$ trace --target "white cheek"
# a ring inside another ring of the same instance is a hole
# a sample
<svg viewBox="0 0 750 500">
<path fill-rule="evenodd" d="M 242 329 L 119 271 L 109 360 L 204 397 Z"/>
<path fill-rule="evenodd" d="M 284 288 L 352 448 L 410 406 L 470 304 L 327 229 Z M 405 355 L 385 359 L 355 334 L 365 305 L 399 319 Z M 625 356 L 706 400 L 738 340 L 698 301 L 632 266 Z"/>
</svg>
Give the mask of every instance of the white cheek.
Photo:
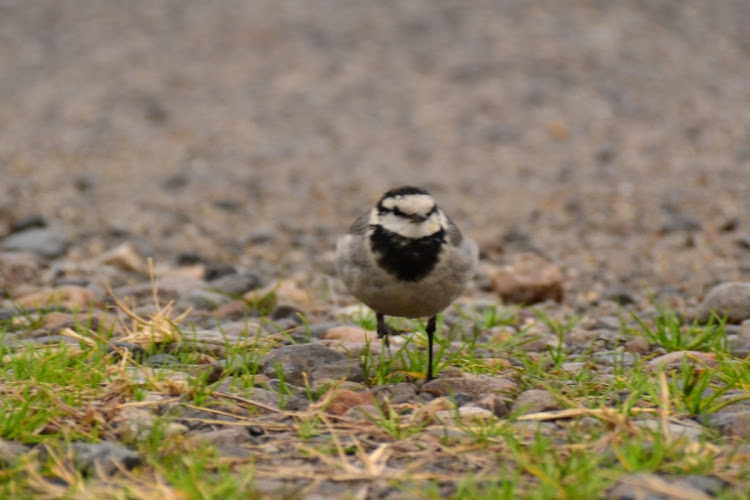
<svg viewBox="0 0 750 500">
<path fill-rule="evenodd" d="M 438 219 L 433 217 L 421 223 L 413 223 L 407 219 L 389 213 L 380 217 L 380 222 L 383 227 L 388 230 L 395 233 L 408 238 L 420 238 L 432 235 L 439 231 L 441 227 Z"/>
<path fill-rule="evenodd" d="M 370 211 L 369 220 L 369 224 L 372 225 L 379 225 L 380 223 L 380 219 L 377 208 Z"/>
</svg>

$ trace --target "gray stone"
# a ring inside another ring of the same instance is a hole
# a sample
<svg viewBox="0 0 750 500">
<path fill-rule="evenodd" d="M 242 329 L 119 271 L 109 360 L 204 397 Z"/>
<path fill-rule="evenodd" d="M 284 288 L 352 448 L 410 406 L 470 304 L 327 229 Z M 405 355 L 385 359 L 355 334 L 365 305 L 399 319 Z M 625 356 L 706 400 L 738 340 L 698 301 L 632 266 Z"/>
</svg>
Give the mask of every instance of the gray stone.
<svg viewBox="0 0 750 500">
<path fill-rule="evenodd" d="M 267 227 L 256 227 L 251 230 L 246 240 L 248 244 L 262 244 L 270 242 L 274 239 L 276 235 L 275 231 L 271 228 Z"/>
<path fill-rule="evenodd" d="M 380 401 L 387 401 L 393 404 L 399 404 L 411 402 L 415 400 L 417 395 L 417 387 L 413 384 L 399 383 L 390 385 L 374 386 L 372 391 L 376 399 Z"/>
<path fill-rule="evenodd" d="M 740 336 L 738 337 L 748 340 L 750 340 L 750 319 L 742 322 L 739 327 L 736 333 Z M 726 329 L 729 330 L 729 328 Z"/>
<path fill-rule="evenodd" d="M 313 341 L 314 337 L 310 333 L 310 332 L 307 328 L 296 326 L 297 327 L 286 333 L 288 336 L 292 343 L 301 344 L 309 343 Z"/>
<path fill-rule="evenodd" d="M 271 315 L 271 318 L 274 320 L 287 319 L 285 318 L 293 319 L 297 324 L 301 324 L 301 320 L 300 318 L 305 316 L 305 311 L 299 307 L 293 304 L 289 303 L 281 303 L 276 306 Z"/>
<path fill-rule="evenodd" d="M 721 479 L 709 476 L 692 475 L 673 478 L 650 473 L 634 473 L 620 478 L 615 486 L 604 496 L 609 500 L 681 500 L 685 499 L 704 500 L 710 500 L 726 485 Z"/>
<path fill-rule="evenodd" d="M 577 327 L 567 332 L 566 332 L 563 338 L 565 343 L 573 347 L 578 346 L 584 347 L 601 338 L 600 332 L 613 333 L 608 330 L 585 329 Z"/>
<path fill-rule="evenodd" d="M 231 298 L 224 294 L 216 291 L 196 289 L 189 292 L 179 299 L 179 305 L 183 308 L 191 307 L 191 308 L 199 310 L 212 310 L 219 306 L 227 303 L 231 301 Z"/>
<path fill-rule="evenodd" d="M 563 342 L 561 346 L 560 340 L 557 336 L 550 333 L 543 333 L 523 332 L 516 336 L 518 342 L 518 348 L 527 352 L 546 352 L 551 349 L 560 349 L 567 352 L 567 345 Z"/>
<path fill-rule="evenodd" d="M 308 327 L 311 338 L 321 338 L 331 329 L 335 327 L 343 326 L 345 323 L 337 322 L 323 322 L 319 323 L 310 324 Z"/>
<path fill-rule="evenodd" d="M 595 362 L 602 365 L 612 366 L 616 364 L 626 366 L 634 366 L 636 362 L 640 359 L 640 355 L 635 353 L 620 351 L 610 351 L 606 352 L 601 352 L 594 354 Z"/>
<path fill-rule="evenodd" d="M 608 315 L 610 316 L 602 316 L 595 319 L 590 327 L 590 329 L 594 330 L 599 329 L 620 331 L 622 327 L 621 318 L 614 316 Z"/>
<path fill-rule="evenodd" d="M 632 304 L 636 302 L 636 298 L 629 290 L 621 286 L 617 286 L 607 291 L 604 295 L 604 298 L 611 301 L 615 302 L 620 305 L 623 306 Z"/>
<path fill-rule="evenodd" d="M 561 365 L 563 370 L 573 373 L 578 372 L 582 370 L 587 369 L 588 363 L 586 362 L 566 362 Z"/>
<path fill-rule="evenodd" d="M 253 443 L 254 440 L 246 428 L 242 427 L 229 427 L 216 430 L 206 431 L 200 431 L 191 433 L 187 436 L 198 442 L 209 444 L 219 447 L 226 446 L 236 446 L 247 443 Z"/>
<path fill-rule="evenodd" d="M 564 294 L 563 284 L 564 280 L 563 273 L 558 267 L 533 253 L 523 253 L 515 256 L 511 264 L 494 274 L 492 278 L 493 290 L 507 303 L 519 303 L 528 305 L 549 300 L 561 302 Z"/>
<path fill-rule="evenodd" d="M 31 228 L 7 237 L 0 242 L 0 248 L 7 250 L 33 253 L 46 258 L 55 258 L 65 253 L 70 246 L 70 242 L 65 235 L 53 229 L 45 228 Z"/>
<path fill-rule="evenodd" d="M 141 464 L 141 459 L 135 452 L 119 444 L 104 441 L 97 443 L 76 443 L 72 444 L 75 467 L 85 475 L 90 476 L 98 472 L 101 472 L 106 475 L 112 475 L 122 468 L 129 470 Z"/>
<path fill-rule="evenodd" d="M 153 430 L 154 424 L 154 414 L 150 411 L 142 408 L 132 407 L 126 407 L 119 412 L 111 422 L 114 426 L 116 434 L 120 439 L 131 440 L 142 440 L 147 438 Z"/>
<path fill-rule="evenodd" d="M 203 330 L 185 331 L 183 334 L 183 340 L 187 342 L 207 344 L 219 346 L 225 346 L 228 342 L 231 343 L 236 342 L 239 338 L 235 331 L 214 330 L 202 329 Z"/>
<path fill-rule="evenodd" d="M 312 404 L 311 401 L 304 396 L 296 396 L 289 398 L 284 406 L 285 410 L 299 412 L 306 411 L 310 406 Z"/>
<path fill-rule="evenodd" d="M 211 282 L 225 276 L 237 274 L 235 267 L 233 265 L 225 263 L 209 263 L 205 265 L 204 274 L 203 278 L 208 282 Z"/>
<path fill-rule="evenodd" d="M 344 415 L 346 418 L 350 418 L 356 420 L 362 420 L 367 421 L 378 417 L 379 413 L 378 407 L 374 405 L 359 405 L 351 407 Z"/>
<path fill-rule="evenodd" d="M 505 417 L 510 412 L 510 408 L 507 397 L 496 394 L 488 394 L 479 398 L 468 405 L 486 409 L 492 412 L 496 417 L 501 418 Z"/>
<path fill-rule="evenodd" d="M 12 221 L 10 225 L 10 231 L 14 233 L 33 228 L 42 228 L 47 226 L 47 223 L 41 214 L 34 214 L 32 215 L 26 216 Z"/>
<path fill-rule="evenodd" d="M 218 421 L 222 422 L 238 422 L 247 415 L 242 414 L 236 416 L 223 413 L 217 413 L 197 408 L 187 407 L 180 410 L 177 422 L 187 426 L 190 430 L 201 429 L 213 429 L 215 425 L 221 424 L 205 423 Z"/>
<path fill-rule="evenodd" d="M 211 330 L 204 330 L 205 332 L 212 331 L 218 331 L 227 337 L 236 338 L 238 339 L 252 337 L 257 334 L 261 327 L 257 322 L 253 322 L 246 320 L 242 320 L 238 321 L 224 322 L 217 326 L 217 329 Z"/>
<path fill-rule="evenodd" d="M 238 392 L 237 386 L 243 384 L 236 381 L 239 379 L 232 377 L 224 377 L 221 382 L 215 389 L 217 392 L 221 392 L 235 394 L 251 401 L 258 403 L 260 405 L 251 405 L 254 413 L 266 414 L 273 411 L 271 409 L 278 409 L 278 405 L 280 398 L 279 392 L 267 390 L 260 387 L 254 387 L 242 390 Z M 270 409 L 263 407 L 270 407 Z"/>
<path fill-rule="evenodd" d="M 365 376 L 358 359 L 346 357 L 348 358 L 339 361 L 335 361 L 313 369 L 312 372 L 312 380 L 326 379 L 339 380 L 344 379 L 348 381 L 360 383 L 365 381 Z"/>
<path fill-rule="evenodd" d="M 692 442 L 696 442 L 704 435 L 704 428 L 690 419 L 684 421 L 670 421 L 667 425 L 667 429 L 672 439 L 676 439 L 683 438 Z M 638 427 L 658 433 L 663 433 L 663 426 L 661 421 L 654 419 L 647 419 L 645 420 L 639 420 L 635 422 Z"/>
<path fill-rule="evenodd" d="M 299 318 L 286 317 L 276 320 L 265 322 L 263 322 L 262 327 L 264 330 L 270 333 L 285 333 L 290 334 L 300 326 Z"/>
<path fill-rule="evenodd" d="M 743 336 L 733 335 L 727 337 L 727 346 L 731 354 L 736 357 L 742 359 L 746 358 L 750 353 L 750 339 Z"/>
<path fill-rule="evenodd" d="M 238 446 L 228 445 L 222 445 L 217 447 L 217 451 L 222 457 L 233 458 L 249 458 L 252 454 L 252 450 L 248 448 Z"/>
<path fill-rule="evenodd" d="M 746 403 L 738 403 L 729 405 L 714 413 L 708 415 L 701 418 L 706 424 L 716 429 L 720 432 L 725 435 L 742 438 L 750 435 L 750 404 Z"/>
<path fill-rule="evenodd" d="M 561 406 L 556 397 L 549 391 L 537 389 L 531 389 L 521 393 L 512 405 L 511 412 L 522 411 L 525 413 L 533 413 L 561 409 Z"/>
<path fill-rule="evenodd" d="M 662 227 L 662 231 L 666 234 L 678 232 L 691 232 L 700 230 L 701 226 L 700 222 L 694 215 L 680 212 L 670 213 L 670 218 Z"/>
<path fill-rule="evenodd" d="M 650 359 L 645 363 L 645 367 L 651 369 L 656 369 L 669 368 L 673 369 L 678 368 L 684 363 L 700 366 L 704 365 L 713 366 L 717 366 L 716 355 L 712 353 L 707 353 L 700 351 L 672 351 Z"/>
<path fill-rule="evenodd" d="M 734 242 L 737 246 L 745 250 L 750 250 L 750 234 L 743 234 L 736 237 L 735 236 Z"/>
<path fill-rule="evenodd" d="M 361 377 L 361 369 L 358 371 L 354 369 L 358 364 L 358 360 L 351 359 L 347 356 L 321 345 L 312 343 L 285 346 L 271 351 L 261 365 L 261 372 L 271 378 L 278 378 L 276 370 L 277 364 L 281 368 L 285 382 L 295 385 L 303 386 L 305 381 L 303 373 L 307 373 L 309 382 L 312 382 L 313 373 L 326 378 L 332 378 L 321 368 L 336 363 L 345 363 L 350 360 L 352 369 L 350 374 L 356 378 Z M 342 375 L 348 379 L 349 375 L 344 372 Z M 340 371 L 340 365 L 335 365 L 336 369 Z"/>
<path fill-rule="evenodd" d="M 259 493 L 261 497 L 272 498 L 292 498 L 299 497 L 300 495 L 301 486 L 296 486 L 287 479 L 281 479 L 262 477 L 253 479 L 253 488 Z"/>
<path fill-rule="evenodd" d="M 306 396 L 305 391 L 302 387 L 294 385 L 286 381 L 282 384 L 281 380 L 277 379 L 269 378 L 265 385 L 272 393 L 275 393 L 280 400 L 284 399 L 288 400 L 290 397 L 304 395 Z M 278 405 L 283 405 L 281 400 Z"/>
<path fill-rule="evenodd" d="M 493 412 L 484 408 L 473 406 L 465 406 L 454 409 L 437 411 L 432 415 L 436 422 L 447 424 L 452 424 L 454 425 L 459 422 L 486 422 L 492 419 L 494 416 Z"/>
<path fill-rule="evenodd" d="M 424 383 L 420 390 L 434 396 L 449 396 L 459 394 L 466 394 L 472 399 L 476 399 L 489 394 L 506 394 L 516 390 L 516 384 L 512 381 L 508 379 L 483 375 L 473 376 L 442 378 L 443 377 Z"/>
<path fill-rule="evenodd" d="M 696 320 L 701 321 L 708 321 L 713 313 L 721 317 L 727 316 L 729 323 L 740 323 L 745 320 L 750 319 L 750 282 L 726 282 L 713 287 L 696 309 L 693 315 Z"/>
<path fill-rule="evenodd" d="M 274 392 L 262 388 L 254 387 L 249 397 L 250 400 L 255 401 L 272 408 L 278 408 L 279 400 L 279 395 L 278 391 Z M 254 407 L 254 411 L 261 413 L 265 413 L 271 411 L 260 407 Z"/>
<path fill-rule="evenodd" d="M 20 456 L 29 451 L 24 445 L 12 441 L 8 441 L 0 439 L 0 467 L 10 464 Z"/>
<path fill-rule="evenodd" d="M 728 483 L 722 479 L 717 477 L 693 474 L 673 479 L 675 484 L 688 486 L 703 492 L 709 495 L 715 496 L 719 494 L 722 489 L 729 485 Z"/>
<path fill-rule="evenodd" d="M 0 289 L 7 289 L 19 285 L 36 283 L 39 281 L 43 268 L 43 261 L 37 256 L 31 253 L 7 252 L 0 252 Z"/>
<path fill-rule="evenodd" d="M 258 288 L 262 285 L 262 279 L 256 272 L 249 271 L 247 272 L 224 275 L 209 282 L 209 288 L 217 292 L 228 295 L 237 296 Z"/>
<path fill-rule="evenodd" d="M 625 351 L 631 353 L 643 355 L 648 354 L 650 348 L 650 344 L 646 338 L 642 337 L 635 337 L 625 342 L 624 347 Z"/>
</svg>

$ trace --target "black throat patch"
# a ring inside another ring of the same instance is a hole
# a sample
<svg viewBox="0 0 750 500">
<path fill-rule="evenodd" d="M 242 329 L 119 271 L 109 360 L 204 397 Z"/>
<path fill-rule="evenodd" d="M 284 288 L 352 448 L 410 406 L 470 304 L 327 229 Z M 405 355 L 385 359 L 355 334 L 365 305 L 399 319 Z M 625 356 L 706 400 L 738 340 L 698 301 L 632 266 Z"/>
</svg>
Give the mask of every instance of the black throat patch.
<svg viewBox="0 0 750 500">
<path fill-rule="evenodd" d="M 438 263 L 442 246 L 445 241 L 445 231 L 442 229 L 431 235 L 417 239 L 405 237 L 385 229 L 381 226 L 370 226 L 374 229 L 370 237 L 370 245 L 379 265 L 390 274 L 403 281 L 419 281 L 430 273 Z"/>
</svg>

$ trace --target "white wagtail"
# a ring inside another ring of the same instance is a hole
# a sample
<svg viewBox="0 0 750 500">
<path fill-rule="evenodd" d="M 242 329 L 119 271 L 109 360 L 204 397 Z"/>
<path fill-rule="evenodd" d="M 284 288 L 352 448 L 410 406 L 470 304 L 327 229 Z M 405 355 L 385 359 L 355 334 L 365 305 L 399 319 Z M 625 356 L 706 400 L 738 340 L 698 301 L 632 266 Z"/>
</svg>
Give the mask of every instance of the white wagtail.
<svg viewBox="0 0 750 500">
<path fill-rule="evenodd" d="M 436 315 L 450 305 L 462 292 L 475 273 L 478 257 L 477 246 L 472 240 L 463 236 L 456 225 L 438 208 L 432 196 L 420 187 L 405 186 L 392 189 L 385 193 L 370 212 L 356 219 L 347 234 L 339 239 L 337 245 L 337 269 L 344 283 L 354 296 L 376 312 L 378 338 L 385 338 L 385 346 L 389 348 L 388 335 L 399 333 L 384 322 L 385 315 L 409 318 L 429 317 L 426 329 L 428 339 L 428 362 L 426 380 L 432 380 L 433 337 L 436 327 Z"/>
</svg>

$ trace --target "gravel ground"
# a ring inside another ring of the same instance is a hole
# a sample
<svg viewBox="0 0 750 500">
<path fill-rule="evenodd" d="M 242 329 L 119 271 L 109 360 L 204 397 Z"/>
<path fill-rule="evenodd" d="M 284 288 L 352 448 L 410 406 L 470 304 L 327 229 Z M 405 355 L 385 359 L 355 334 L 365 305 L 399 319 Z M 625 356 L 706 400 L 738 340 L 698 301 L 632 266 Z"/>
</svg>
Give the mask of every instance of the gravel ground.
<svg viewBox="0 0 750 500">
<path fill-rule="evenodd" d="M 0 7 L 0 287 L 7 298 L 34 306 L 34 294 L 74 286 L 69 306 L 104 299 L 108 283 L 123 295 L 151 294 L 145 258 L 152 256 L 160 273 L 174 281 L 163 286 L 165 297 L 207 312 L 224 305 L 218 316 L 225 319 L 238 312 L 224 294 L 238 295 L 282 279 L 289 305 L 276 319 L 292 322 L 298 308 L 309 314 L 325 338 L 333 310 L 354 302 L 334 279 L 333 252 L 337 236 L 387 188 L 406 183 L 425 186 L 482 250 L 481 271 L 463 301 L 496 301 L 492 279 L 521 252 L 540 255 L 561 271 L 565 296 L 559 304 L 546 304 L 553 315 L 577 314 L 591 323 L 611 321 L 619 302 L 642 314 L 653 313 L 649 295 L 689 315 L 715 284 L 750 279 L 750 3 L 746 1 L 586 0 L 561 2 L 416 0 L 406 2 L 292 1 L 0 1 Z M 216 334 L 207 319 L 199 326 Z"/>
<path fill-rule="evenodd" d="M 409 182 L 431 188 L 448 212 L 489 252 L 512 230 L 566 269 L 572 291 L 587 290 L 593 282 L 634 288 L 672 286 L 693 297 L 715 282 L 749 276 L 750 253 L 734 244 L 737 234 L 748 236 L 750 101 L 750 7 L 745 1 L 703 2 L 380 2 L 368 6 L 355 2 L 188 2 L 169 2 L 2 2 L 0 65 L 0 157 L 3 222 L 40 213 L 67 233 L 83 256 L 98 254 L 123 233 L 161 261 L 186 251 L 226 262 L 249 261 L 253 233 L 274 237 L 274 257 L 296 271 L 329 272 L 335 235 L 389 187 Z M 298 263 L 287 249 L 291 243 L 305 253 Z"/>
</svg>

